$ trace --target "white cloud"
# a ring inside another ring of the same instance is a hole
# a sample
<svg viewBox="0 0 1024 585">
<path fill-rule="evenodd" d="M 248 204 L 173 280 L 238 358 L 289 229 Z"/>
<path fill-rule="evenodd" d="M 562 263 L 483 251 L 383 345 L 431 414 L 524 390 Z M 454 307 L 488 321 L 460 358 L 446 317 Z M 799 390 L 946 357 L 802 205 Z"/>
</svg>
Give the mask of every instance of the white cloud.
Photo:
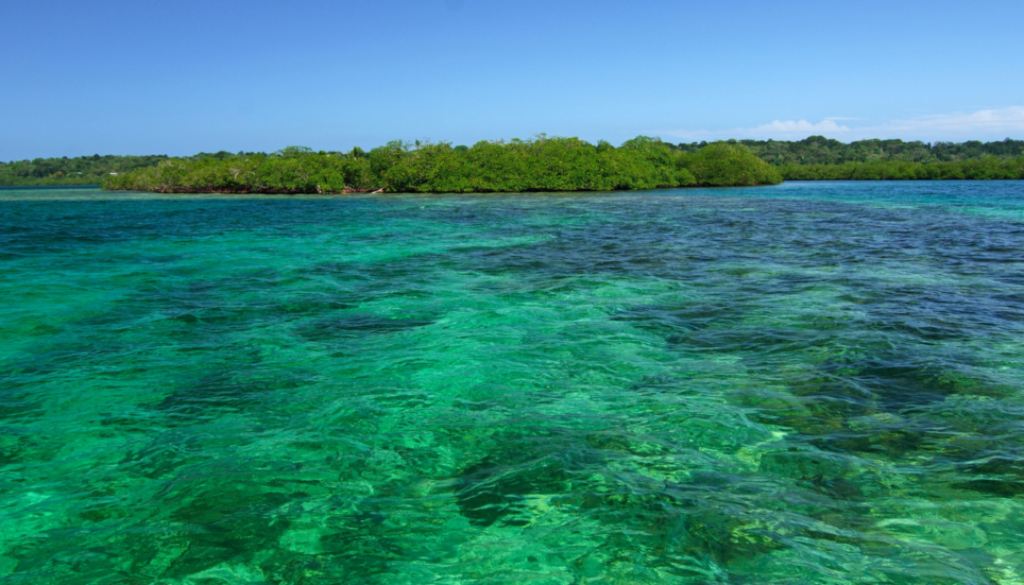
<svg viewBox="0 0 1024 585">
<path fill-rule="evenodd" d="M 895 132 L 928 133 L 926 134 L 945 133 L 960 135 L 1000 135 L 1004 138 L 1009 134 L 1019 134 L 1024 131 L 1024 105 L 999 109 L 983 110 L 967 114 L 962 113 L 930 116 L 905 120 L 899 120 L 880 125 L 879 129 Z"/>
<path fill-rule="evenodd" d="M 959 141 L 971 139 L 986 140 L 1000 140 L 1007 137 L 1024 138 L 1024 106 L 1014 106 L 998 109 L 983 110 L 970 113 L 957 113 L 927 116 L 869 124 L 849 124 L 856 118 L 829 117 L 815 124 L 804 120 L 776 120 L 770 123 L 752 127 L 717 130 L 673 130 L 661 131 L 663 135 L 685 140 L 710 140 L 734 138 L 772 139 L 801 139 L 815 134 L 847 141 L 875 138 L 901 138 L 905 140 L 944 141 Z M 848 122 L 841 125 L 838 121 Z"/>
<path fill-rule="evenodd" d="M 765 135 L 784 134 L 794 134 L 792 133 L 812 135 L 815 134 L 836 133 L 849 132 L 848 126 L 837 124 L 833 118 L 830 118 L 816 124 L 813 124 L 805 120 L 794 121 L 790 120 L 786 121 L 782 121 L 776 120 L 771 123 L 748 129 L 753 134 Z"/>
</svg>

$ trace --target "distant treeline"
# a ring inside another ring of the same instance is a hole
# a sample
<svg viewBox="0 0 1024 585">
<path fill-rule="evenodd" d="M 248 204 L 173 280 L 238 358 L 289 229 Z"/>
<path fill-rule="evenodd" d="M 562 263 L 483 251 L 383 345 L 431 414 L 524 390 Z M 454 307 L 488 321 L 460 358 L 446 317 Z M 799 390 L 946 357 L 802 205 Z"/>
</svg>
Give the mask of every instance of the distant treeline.
<svg viewBox="0 0 1024 585">
<path fill-rule="evenodd" d="M 383 189 L 389 192 L 499 192 L 624 190 L 690 186 L 725 186 L 775 184 L 783 181 L 780 173 L 741 145 L 720 143 L 709 145 L 694 153 L 681 151 L 657 139 L 640 136 L 617 148 L 602 140 L 596 146 L 576 138 L 551 138 L 541 135 L 532 140 L 484 141 L 470 147 L 439 143 L 409 143 L 395 141 L 367 152 L 357 148 L 347 153 L 314 152 L 304 147 L 290 147 L 272 154 L 248 154 L 170 159 L 155 166 L 105 178 L 104 188 L 164 192 L 277 193 L 337 193 Z"/>
<path fill-rule="evenodd" d="M 995 142 L 968 141 L 961 143 L 942 142 L 926 143 L 917 141 L 907 142 L 898 139 L 888 140 L 873 139 L 846 143 L 820 136 L 813 136 L 800 141 L 748 140 L 729 140 L 729 144 L 742 144 L 760 158 L 776 166 L 801 165 L 828 165 L 848 163 L 873 163 L 879 161 L 897 161 L 922 163 L 945 162 L 957 162 L 987 158 L 1007 159 L 1024 157 L 1024 140 L 1007 139 Z M 697 152 L 707 142 L 674 144 L 675 149 L 688 152 Z"/>
<path fill-rule="evenodd" d="M 7 163 L 0 162 L 0 186 L 29 185 L 98 185 L 111 173 L 121 173 L 154 166 L 169 157 L 162 155 L 134 156 L 94 155 L 74 158 L 37 158 L 33 160 L 15 161 Z"/>
<path fill-rule="evenodd" d="M 1024 140 L 949 142 L 926 143 L 897 140 L 868 140 L 846 143 L 816 135 L 800 141 L 749 140 L 673 144 L 645 137 L 630 140 L 617 148 L 602 140 L 596 146 L 574 138 L 548 138 L 542 135 L 532 140 L 480 142 L 474 147 L 397 142 L 366 152 L 358 147 L 349 152 L 314 152 L 297 146 L 273 153 L 201 153 L 190 157 L 170 158 L 164 155 L 63 157 L 0 163 L 0 186 L 106 184 L 113 189 L 133 188 L 269 192 L 276 189 L 286 192 L 337 191 L 339 184 L 354 190 L 374 189 L 388 185 L 388 191 L 496 191 L 636 189 L 673 186 L 775 183 L 780 177 L 789 180 L 968 179 L 1024 179 Z M 747 161 L 728 173 L 708 174 L 700 164 L 728 152 Z M 736 153 L 750 153 L 775 167 L 777 173 L 755 164 Z"/>
<path fill-rule="evenodd" d="M 809 165 L 789 164 L 777 167 L 786 180 L 951 180 L 962 179 L 981 180 L 1004 179 L 1024 179 L 1024 157 L 1005 159 L 990 156 L 983 158 L 961 161 L 920 163 L 896 160 L 879 160 L 867 162 L 847 162 L 839 164 L 813 164 Z"/>
<path fill-rule="evenodd" d="M 932 144 L 897 140 L 864 140 L 847 144 L 815 135 L 800 141 L 788 142 L 744 140 L 740 142 L 761 158 L 778 167 L 786 180 L 889 180 L 1024 179 L 1024 140 L 1007 140 L 995 142 L 970 141 L 962 143 L 937 142 Z M 693 149 L 693 145 L 678 145 L 681 150 Z"/>
</svg>

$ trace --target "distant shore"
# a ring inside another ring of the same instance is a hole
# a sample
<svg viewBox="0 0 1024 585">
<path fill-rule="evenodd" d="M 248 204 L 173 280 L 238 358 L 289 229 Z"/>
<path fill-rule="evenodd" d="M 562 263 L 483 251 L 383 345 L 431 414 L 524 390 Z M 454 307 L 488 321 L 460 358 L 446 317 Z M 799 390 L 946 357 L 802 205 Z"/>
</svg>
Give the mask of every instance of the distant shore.
<svg viewBox="0 0 1024 585">
<path fill-rule="evenodd" d="M 0 187 L 59 187 L 103 185 L 107 189 L 132 189 L 170 193 L 212 193 L 289 194 L 385 192 L 499 192 L 629 190 L 674 187 L 775 184 L 784 180 L 1024 180 L 1024 141 L 1008 139 L 996 142 L 928 143 L 893 140 L 867 140 L 845 143 L 817 136 L 798 141 L 747 140 L 712 143 L 672 143 L 641 136 L 615 147 L 603 140 L 594 145 L 575 138 L 550 138 L 540 135 L 531 140 L 485 141 L 470 147 L 445 143 L 427 144 L 395 141 L 367 152 L 357 147 L 348 152 L 317 152 L 301 147 L 290 147 L 274 153 L 201 153 L 190 157 L 98 155 L 0 162 Z"/>
</svg>

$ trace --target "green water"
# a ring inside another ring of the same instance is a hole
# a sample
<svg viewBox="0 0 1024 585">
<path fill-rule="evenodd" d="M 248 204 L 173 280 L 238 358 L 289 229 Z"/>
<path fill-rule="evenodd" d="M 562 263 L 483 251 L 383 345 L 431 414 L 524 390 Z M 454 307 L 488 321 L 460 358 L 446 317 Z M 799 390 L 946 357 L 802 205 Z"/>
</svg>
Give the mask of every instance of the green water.
<svg viewBox="0 0 1024 585">
<path fill-rule="evenodd" d="M 0 190 L 0 580 L 5 584 L 436 583 L 624 584 L 897 583 L 1021 585 L 1024 581 L 1024 182 L 795 183 L 769 188 L 571 195 L 399 196 L 356 198 L 155 197 L 90 190 Z"/>
</svg>

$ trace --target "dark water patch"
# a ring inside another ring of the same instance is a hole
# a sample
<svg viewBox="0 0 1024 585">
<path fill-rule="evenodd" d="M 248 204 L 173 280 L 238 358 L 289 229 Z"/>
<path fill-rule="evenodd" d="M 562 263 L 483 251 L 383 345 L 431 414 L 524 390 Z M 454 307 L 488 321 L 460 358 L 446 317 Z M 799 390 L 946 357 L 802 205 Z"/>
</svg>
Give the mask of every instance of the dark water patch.
<svg viewBox="0 0 1024 585">
<path fill-rule="evenodd" d="M 175 478 L 189 464 L 201 463 L 204 459 L 201 455 L 203 444 L 201 437 L 185 433 L 175 428 L 173 424 L 166 424 L 157 433 L 151 428 L 140 431 L 129 424 L 126 432 L 135 432 L 139 434 L 138 446 L 128 450 L 117 464 L 130 473 L 136 476 L 155 480 Z M 119 428 L 125 431 L 124 421 L 120 421 Z"/>
<path fill-rule="evenodd" d="M 0 427 L 3 432 L 2 438 L 0 438 L 0 465 L 4 470 L 13 471 L 24 465 L 31 465 L 54 460 L 59 451 L 60 444 L 53 440 L 28 434 L 23 428 L 13 427 Z"/>
<path fill-rule="evenodd" d="M 825 451 L 809 451 L 792 449 L 785 451 L 776 451 L 764 454 L 759 463 L 759 469 L 766 473 L 792 479 L 822 481 L 846 479 L 860 472 L 854 458 Z"/>
<path fill-rule="evenodd" d="M 1024 481 L 1015 481 L 988 479 L 978 479 L 952 484 L 957 488 L 979 492 L 996 496 L 1010 498 L 1024 495 Z"/>
<path fill-rule="evenodd" d="M 289 521 L 276 515 L 275 511 L 290 501 L 288 494 L 266 491 L 260 486 L 241 482 L 224 482 L 218 489 L 189 494 L 187 503 L 177 508 L 170 518 L 182 531 L 188 534 L 185 551 L 173 562 L 164 574 L 171 578 L 182 578 L 208 569 L 226 561 L 244 562 L 252 560 L 257 551 L 272 549 L 289 526 Z"/>
<path fill-rule="evenodd" d="M 352 302 L 352 295 L 340 295 L 322 294 L 287 300 L 271 308 L 269 312 L 286 314 L 304 317 L 313 317 L 335 311 L 343 311 L 359 308 L 359 302 Z"/>
<path fill-rule="evenodd" d="M 471 524 L 487 527 L 501 519 L 505 524 L 522 526 L 528 524 L 528 520 L 518 518 L 523 512 L 525 497 L 538 492 L 542 486 L 560 475 L 538 474 L 536 468 L 516 469 L 505 466 L 495 467 L 494 462 L 484 462 L 467 469 L 459 484 L 457 500 L 461 514 L 469 520 Z"/>
<path fill-rule="evenodd" d="M 674 335 L 667 338 L 669 344 L 680 349 L 696 349 L 700 351 L 721 352 L 748 352 L 767 349 L 768 352 L 782 352 L 802 349 L 816 345 L 823 340 L 822 336 L 814 331 L 790 328 L 752 327 L 730 327 L 727 323 L 713 327 L 701 329 L 685 335 Z"/>
<path fill-rule="evenodd" d="M 992 475 L 1007 475 L 1019 478 L 1024 479 L 1024 459 L 1018 454 L 1006 454 L 993 456 L 979 462 L 972 462 L 961 465 L 961 470 L 969 474 Z"/>
<path fill-rule="evenodd" d="M 381 334 L 394 333 L 424 327 L 433 324 L 432 320 L 416 318 L 389 317 L 380 315 L 361 313 L 329 318 L 316 321 L 298 328 L 303 337 L 312 341 L 330 341 L 343 337 L 368 333 Z"/>
<path fill-rule="evenodd" d="M 599 464 L 600 460 L 592 450 L 566 444 L 562 441 L 541 440 L 537 436 L 526 440 L 509 438 L 503 447 L 493 451 L 480 461 L 461 470 L 454 486 L 457 505 L 461 513 L 473 525 L 487 527 L 497 522 L 509 526 L 527 526 L 534 520 L 528 508 L 528 498 L 560 495 L 568 491 L 575 476 L 584 469 Z"/>
<path fill-rule="evenodd" d="M 28 390 L 32 384 L 18 381 L 17 385 L 12 384 L 0 391 L 0 423 L 15 423 L 21 419 L 43 416 L 42 405 L 37 401 L 31 399 L 31 394 Z M 5 377 L 0 377 L 0 384 L 5 381 Z M 14 377 L 10 376 L 7 380 Z"/>
<path fill-rule="evenodd" d="M 322 262 L 314 265 L 307 270 L 308 274 L 316 276 L 322 275 L 339 276 L 344 276 L 346 280 L 369 280 L 371 277 L 365 273 L 373 268 L 363 263 L 349 262 Z"/>
<path fill-rule="evenodd" d="M 735 304 L 722 302 L 697 302 L 685 307 L 671 306 L 656 306 L 638 307 L 616 313 L 612 319 L 631 323 L 638 327 L 662 333 L 667 335 L 667 341 L 671 344 L 684 342 L 689 332 L 702 330 L 715 323 L 724 320 L 734 320 L 743 316 L 743 307 Z"/>
<path fill-rule="evenodd" d="M 184 424 L 216 418 L 226 412 L 251 412 L 255 414 L 261 411 L 260 405 L 273 398 L 274 394 L 296 391 L 306 385 L 313 374 L 282 370 L 253 368 L 246 371 L 244 367 L 222 364 L 202 369 L 180 381 L 171 393 L 154 405 L 155 409 L 180 424 Z"/>
</svg>

